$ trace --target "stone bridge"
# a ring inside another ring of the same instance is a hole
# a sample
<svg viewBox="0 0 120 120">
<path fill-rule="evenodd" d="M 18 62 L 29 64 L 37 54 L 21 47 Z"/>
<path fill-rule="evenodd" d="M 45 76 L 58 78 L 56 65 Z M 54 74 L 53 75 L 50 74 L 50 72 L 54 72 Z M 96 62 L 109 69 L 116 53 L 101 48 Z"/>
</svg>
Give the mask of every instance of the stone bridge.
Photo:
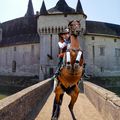
<svg viewBox="0 0 120 120">
<path fill-rule="evenodd" d="M 54 96 L 54 92 L 52 91 L 53 85 L 53 80 L 49 79 L 43 81 L 25 89 L 2 100 L 0 102 L 0 120 L 50 120 L 52 111 L 52 108 Z M 116 94 L 105 89 L 101 87 L 87 81 L 83 81 L 83 92 L 80 92 L 79 96 L 76 103 L 74 107 L 75 117 L 76 115 L 77 120 L 120 120 L 120 99 Z M 61 108 L 61 112 L 59 120 L 72 120 L 72 118 L 67 106 L 68 106 L 70 100 L 69 96 L 65 94 L 63 100 L 63 102 Z"/>
</svg>

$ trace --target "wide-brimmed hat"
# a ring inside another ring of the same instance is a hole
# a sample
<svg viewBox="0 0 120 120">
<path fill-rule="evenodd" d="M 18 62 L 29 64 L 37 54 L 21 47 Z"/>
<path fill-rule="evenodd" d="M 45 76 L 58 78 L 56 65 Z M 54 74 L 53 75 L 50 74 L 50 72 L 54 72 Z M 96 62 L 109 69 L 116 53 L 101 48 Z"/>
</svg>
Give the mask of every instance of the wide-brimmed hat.
<svg viewBox="0 0 120 120">
<path fill-rule="evenodd" d="M 59 35 L 69 33 L 69 29 L 68 28 L 64 29 L 61 33 L 60 31 Z"/>
</svg>

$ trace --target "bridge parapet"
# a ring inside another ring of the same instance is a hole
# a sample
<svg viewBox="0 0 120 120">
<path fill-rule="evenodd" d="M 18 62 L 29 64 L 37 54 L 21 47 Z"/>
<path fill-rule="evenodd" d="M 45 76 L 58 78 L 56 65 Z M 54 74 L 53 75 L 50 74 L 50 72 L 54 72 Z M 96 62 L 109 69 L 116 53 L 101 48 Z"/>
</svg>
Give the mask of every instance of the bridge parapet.
<svg viewBox="0 0 120 120">
<path fill-rule="evenodd" d="M 33 111 L 34 109 L 34 112 L 38 105 L 40 110 L 41 109 L 45 102 L 45 101 L 51 92 L 52 90 L 52 84 L 53 84 L 51 80 L 49 79 L 48 79 L 44 81 L 27 88 L 19 92 L 4 99 L 0 101 L 0 119 L 3 120 L 29 120 L 27 119 L 31 120 L 32 117 L 35 117 L 33 116 L 31 117 L 32 114 L 34 114 Z"/>
<path fill-rule="evenodd" d="M 114 93 L 101 87 L 89 82 L 85 81 L 84 84 L 84 91 L 86 95 L 92 103 L 95 106 L 102 116 L 104 120 L 120 120 L 120 97 L 119 97 Z"/>
</svg>

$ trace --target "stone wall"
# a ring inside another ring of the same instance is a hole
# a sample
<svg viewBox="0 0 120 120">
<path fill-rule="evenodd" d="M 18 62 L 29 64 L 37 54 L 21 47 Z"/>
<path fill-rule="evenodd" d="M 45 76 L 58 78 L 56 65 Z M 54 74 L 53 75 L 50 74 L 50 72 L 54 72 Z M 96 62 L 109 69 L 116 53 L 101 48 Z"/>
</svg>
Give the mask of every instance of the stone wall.
<svg viewBox="0 0 120 120">
<path fill-rule="evenodd" d="M 4 99 L 0 101 L 0 119 L 3 120 L 33 120 L 33 119 L 37 113 L 36 112 L 37 110 L 35 109 L 41 109 L 45 102 L 45 101 L 51 92 L 52 88 L 52 81 L 49 79 L 44 81 L 27 88 L 19 92 Z"/>
<path fill-rule="evenodd" d="M 104 120 L 120 120 L 120 99 L 116 94 L 105 89 L 92 83 L 86 81 L 85 83 L 84 81 L 84 91 L 86 95 L 92 103 L 100 113 L 102 116 Z"/>
<path fill-rule="evenodd" d="M 113 37 L 109 36 L 102 35 L 98 35 L 94 33 L 95 34 L 85 35 L 85 45 L 84 54 L 86 65 L 86 69 L 87 73 L 93 76 L 119 76 L 120 74 L 120 57 L 119 53 L 120 47 L 120 38 Z"/>
<path fill-rule="evenodd" d="M 40 49 L 39 51 L 40 47 L 39 49 L 39 43 L 34 43 L 36 44 L 31 44 L 17 45 L 5 47 L 1 47 L 0 50 L 0 74 L 3 75 L 11 75 L 26 76 L 39 75 L 39 59 L 40 59 L 39 55 Z"/>
<path fill-rule="evenodd" d="M 83 16 L 85 15 L 79 14 L 67 14 L 66 16 L 62 14 L 54 14 L 52 15 L 53 14 L 49 15 L 45 16 L 47 15 L 40 15 L 37 22 L 38 27 L 37 25 L 37 30 L 39 34 L 48 34 L 52 33 L 57 34 L 67 27 L 68 27 L 68 23 L 73 20 L 80 20 L 81 25 L 81 29 L 83 33 L 84 32 L 86 27 L 85 19 L 87 19 Z"/>
</svg>

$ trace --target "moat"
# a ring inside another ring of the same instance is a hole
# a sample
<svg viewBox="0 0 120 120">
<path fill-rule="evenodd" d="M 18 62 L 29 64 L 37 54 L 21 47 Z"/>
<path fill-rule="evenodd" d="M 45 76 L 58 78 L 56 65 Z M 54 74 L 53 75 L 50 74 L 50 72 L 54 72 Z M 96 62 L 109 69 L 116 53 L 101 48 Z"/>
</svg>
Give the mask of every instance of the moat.
<svg viewBox="0 0 120 120">
<path fill-rule="evenodd" d="M 0 86 L 0 100 L 15 93 L 23 89 L 22 87 L 8 86 Z"/>
</svg>

